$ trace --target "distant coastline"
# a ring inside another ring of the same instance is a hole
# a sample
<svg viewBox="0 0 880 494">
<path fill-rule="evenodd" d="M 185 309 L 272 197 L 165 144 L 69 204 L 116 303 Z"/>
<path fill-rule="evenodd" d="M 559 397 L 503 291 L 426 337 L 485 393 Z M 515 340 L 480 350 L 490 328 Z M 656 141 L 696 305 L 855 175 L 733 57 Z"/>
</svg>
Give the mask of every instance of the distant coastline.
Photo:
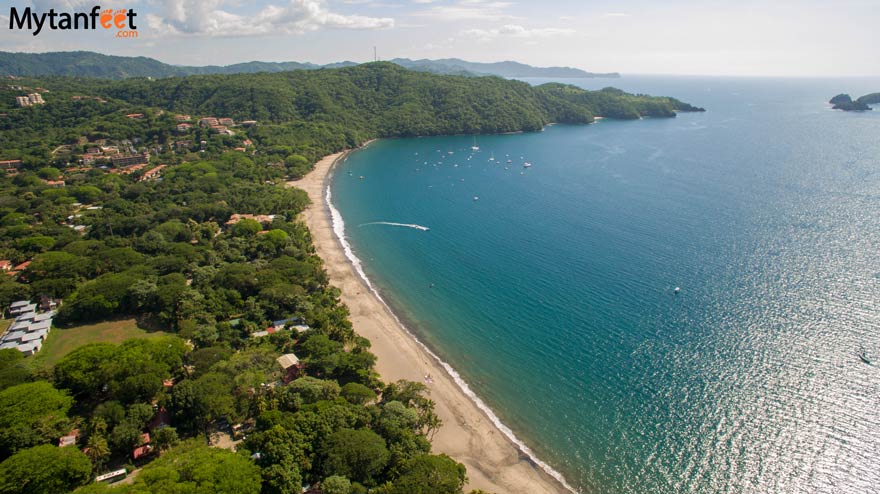
<svg viewBox="0 0 880 494">
<path fill-rule="evenodd" d="M 276 62 L 254 61 L 221 66 L 217 65 L 195 66 L 172 65 L 147 57 L 114 56 L 85 51 L 33 53 L 0 52 L 0 75 L 29 77 L 52 76 L 69 76 L 110 79 L 122 79 L 136 77 L 160 78 L 199 75 L 255 73 L 273 73 L 300 70 L 334 69 L 361 65 L 356 62 L 346 61 L 323 64 L 304 62 Z M 620 78 L 620 73 L 594 73 L 571 67 L 538 67 L 512 61 L 487 63 L 471 62 L 456 58 L 435 60 L 427 59 L 412 60 L 405 58 L 395 58 L 389 62 L 410 70 L 435 74 L 473 77 L 494 76 L 509 78 L 539 77 L 544 78 Z"/>
</svg>

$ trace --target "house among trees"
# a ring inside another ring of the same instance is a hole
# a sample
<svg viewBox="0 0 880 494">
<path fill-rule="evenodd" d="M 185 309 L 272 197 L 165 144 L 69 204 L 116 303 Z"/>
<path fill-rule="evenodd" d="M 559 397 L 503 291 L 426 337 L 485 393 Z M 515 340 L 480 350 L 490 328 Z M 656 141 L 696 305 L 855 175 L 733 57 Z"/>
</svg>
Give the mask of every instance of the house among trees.
<svg viewBox="0 0 880 494">
<path fill-rule="evenodd" d="M 68 446 L 75 445 L 78 439 L 79 433 L 79 429 L 74 429 L 66 435 L 59 438 L 58 447 L 64 447 Z"/>
<path fill-rule="evenodd" d="M 21 165 L 21 160 L 4 160 L 0 162 L 0 170 L 2 170 L 8 175 L 13 175 L 17 174 Z"/>
<path fill-rule="evenodd" d="M 152 180 L 161 177 L 162 170 L 167 167 L 164 165 L 159 165 L 147 171 L 146 171 L 140 179 L 141 180 Z"/>
<path fill-rule="evenodd" d="M 296 355 L 292 353 L 289 353 L 277 358 L 276 360 L 282 368 L 283 373 L 282 380 L 285 384 L 297 378 L 304 368 L 304 366 Z"/>
<path fill-rule="evenodd" d="M 150 157 L 148 153 L 141 153 L 137 154 L 116 156 L 111 157 L 110 160 L 114 167 L 120 168 L 135 165 L 148 164 Z"/>
<path fill-rule="evenodd" d="M 135 448 L 132 452 L 132 459 L 136 460 L 144 457 L 150 454 L 152 450 L 152 446 L 150 444 L 151 439 L 149 433 L 141 433 L 141 445 Z"/>
<path fill-rule="evenodd" d="M 242 220 L 248 219 L 256 221 L 262 224 L 266 224 L 271 223 L 274 219 L 276 215 L 264 215 L 242 214 L 232 214 L 230 218 L 226 223 L 226 225 L 230 226 L 235 224 Z"/>
</svg>

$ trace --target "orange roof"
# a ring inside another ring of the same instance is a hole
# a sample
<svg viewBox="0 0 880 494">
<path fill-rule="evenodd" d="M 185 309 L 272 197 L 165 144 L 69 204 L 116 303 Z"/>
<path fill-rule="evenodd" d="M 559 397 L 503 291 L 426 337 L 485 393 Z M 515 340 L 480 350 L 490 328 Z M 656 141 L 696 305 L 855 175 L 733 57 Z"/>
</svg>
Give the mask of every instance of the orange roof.
<svg viewBox="0 0 880 494">
<path fill-rule="evenodd" d="M 135 448 L 132 453 L 132 458 L 135 459 L 145 456 L 149 454 L 151 450 L 151 446 L 146 445 L 139 447 Z"/>
<path fill-rule="evenodd" d="M 16 271 L 21 271 L 27 269 L 28 267 L 31 263 L 31 261 L 29 260 L 18 265 L 13 269 Z"/>
</svg>

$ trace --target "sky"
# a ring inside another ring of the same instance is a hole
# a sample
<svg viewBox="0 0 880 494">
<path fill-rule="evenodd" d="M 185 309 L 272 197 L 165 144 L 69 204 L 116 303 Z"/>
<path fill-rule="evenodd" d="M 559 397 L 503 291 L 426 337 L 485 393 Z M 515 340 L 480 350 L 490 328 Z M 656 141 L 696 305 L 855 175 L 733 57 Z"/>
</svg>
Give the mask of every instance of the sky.
<svg viewBox="0 0 880 494">
<path fill-rule="evenodd" d="M 177 65 L 224 65 L 255 60 L 327 63 L 346 60 L 361 62 L 372 60 L 374 45 L 380 58 L 455 58 L 486 62 L 512 60 L 539 66 L 571 66 L 590 71 L 641 74 L 737 75 L 748 76 L 880 76 L 880 0 L 540 0 L 103 0 L 0 0 L 0 50 L 33 52 L 87 50 L 116 55 L 146 56 Z M 86 12 L 95 7 L 135 10 L 138 38 L 117 38 L 109 31 L 44 31 L 35 37 L 29 31 L 9 30 L 10 9 L 31 7 L 34 12 Z"/>
</svg>

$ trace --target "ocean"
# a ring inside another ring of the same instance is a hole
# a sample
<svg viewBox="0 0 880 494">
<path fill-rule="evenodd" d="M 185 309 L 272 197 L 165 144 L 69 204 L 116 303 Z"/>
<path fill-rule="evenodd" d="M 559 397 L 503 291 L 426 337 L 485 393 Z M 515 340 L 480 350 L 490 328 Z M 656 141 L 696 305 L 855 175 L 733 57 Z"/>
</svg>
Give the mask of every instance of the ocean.
<svg viewBox="0 0 880 494">
<path fill-rule="evenodd" d="M 847 113 L 830 110 L 827 100 L 841 91 L 857 96 L 880 90 L 880 79 L 789 79 L 627 76 L 620 79 L 567 80 L 590 90 L 612 85 L 628 91 L 675 97 L 708 110 L 671 119 L 605 120 L 586 126 L 553 125 L 538 133 L 381 140 L 349 156 L 336 170 L 331 183 L 332 201 L 345 223 L 345 235 L 370 280 L 407 326 L 444 361 L 449 363 L 516 436 L 579 491 L 593 493 L 880 493 L 880 112 Z M 865 364 L 857 355 L 863 349 L 874 364 Z"/>
</svg>

